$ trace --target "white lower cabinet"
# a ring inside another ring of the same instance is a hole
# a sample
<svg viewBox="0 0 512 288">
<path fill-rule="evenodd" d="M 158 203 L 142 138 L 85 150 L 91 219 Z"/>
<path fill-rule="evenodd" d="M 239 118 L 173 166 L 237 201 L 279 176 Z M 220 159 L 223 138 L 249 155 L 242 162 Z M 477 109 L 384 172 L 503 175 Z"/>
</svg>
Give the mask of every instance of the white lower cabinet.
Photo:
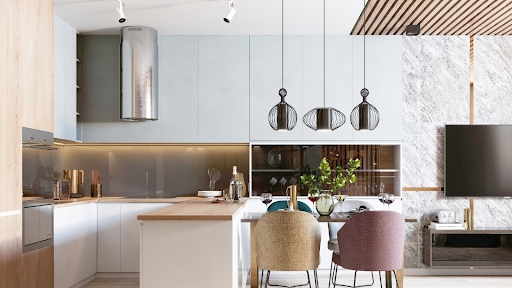
<svg viewBox="0 0 512 288">
<path fill-rule="evenodd" d="M 59 288 L 68 288 L 95 274 L 97 270 L 97 208 L 96 203 L 87 204 L 55 209 L 54 212 L 54 287 Z"/>
<path fill-rule="evenodd" d="M 137 220 L 137 215 L 163 208 L 172 205 L 171 203 L 98 203 L 98 272 L 139 272 L 140 268 L 140 224 L 142 222 Z"/>
</svg>

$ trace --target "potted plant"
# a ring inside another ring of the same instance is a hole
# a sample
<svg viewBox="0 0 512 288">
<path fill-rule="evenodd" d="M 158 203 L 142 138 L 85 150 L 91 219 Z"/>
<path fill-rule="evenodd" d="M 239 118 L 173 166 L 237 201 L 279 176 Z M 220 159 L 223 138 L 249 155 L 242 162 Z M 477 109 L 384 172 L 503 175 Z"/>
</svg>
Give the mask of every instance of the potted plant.
<svg viewBox="0 0 512 288">
<path fill-rule="evenodd" d="M 354 173 L 355 170 L 360 167 L 360 160 L 358 159 L 354 160 L 350 159 L 345 167 L 337 166 L 335 169 L 335 177 L 331 180 L 332 171 L 326 158 L 324 157 L 320 163 L 318 170 L 318 176 L 314 175 L 314 173 L 308 173 L 301 176 L 301 182 L 305 184 L 309 189 L 308 195 L 311 201 L 316 202 L 316 207 L 319 214 L 323 216 L 330 215 L 334 207 L 334 202 L 331 195 L 346 185 L 347 182 L 352 183 L 356 182 L 356 177 Z"/>
</svg>

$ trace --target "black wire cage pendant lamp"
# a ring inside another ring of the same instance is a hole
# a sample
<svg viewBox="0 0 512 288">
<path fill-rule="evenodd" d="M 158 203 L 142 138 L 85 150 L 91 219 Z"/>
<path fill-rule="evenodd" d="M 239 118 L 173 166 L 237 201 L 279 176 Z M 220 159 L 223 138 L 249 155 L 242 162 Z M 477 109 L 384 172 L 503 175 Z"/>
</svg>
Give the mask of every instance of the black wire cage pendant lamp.
<svg viewBox="0 0 512 288">
<path fill-rule="evenodd" d="M 366 8 L 366 1 L 364 1 L 364 8 L 363 12 L 364 18 L 363 39 L 364 55 L 363 60 L 364 64 L 364 87 L 360 93 L 363 98 L 363 101 L 353 109 L 350 116 L 350 120 L 352 125 L 355 130 L 360 131 L 372 131 L 378 126 L 379 122 L 379 113 L 377 109 L 366 100 L 369 95 L 369 91 L 366 87 L 365 82 L 365 74 L 366 70 L 365 63 L 365 40 L 366 28 L 365 30 L 366 18 L 365 14 Z"/>
<path fill-rule="evenodd" d="M 279 131 L 287 131 L 291 130 L 296 126 L 297 120 L 297 114 L 294 108 L 290 105 L 284 100 L 287 94 L 287 90 L 284 88 L 279 89 L 279 95 L 281 98 L 281 102 L 274 106 L 270 111 L 268 115 L 268 120 L 270 125 L 274 130 Z M 284 0 L 282 0 L 282 87 L 284 87 L 284 4 Z"/>
<path fill-rule="evenodd" d="M 346 119 L 345 115 L 337 109 L 330 107 L 325 107 L 325 83 L 326 79 L 325 74 L 325 0 L 324 1 L 324 32 L 323 45 L 324 50 L 323 61 L 324 84 L 323 107 L 315 108 L 306 113 L 303 117 L 303 123 L 308 127 L 316 131 L 333 131 L 340 127 L 345 123 Z"/>
</svg>

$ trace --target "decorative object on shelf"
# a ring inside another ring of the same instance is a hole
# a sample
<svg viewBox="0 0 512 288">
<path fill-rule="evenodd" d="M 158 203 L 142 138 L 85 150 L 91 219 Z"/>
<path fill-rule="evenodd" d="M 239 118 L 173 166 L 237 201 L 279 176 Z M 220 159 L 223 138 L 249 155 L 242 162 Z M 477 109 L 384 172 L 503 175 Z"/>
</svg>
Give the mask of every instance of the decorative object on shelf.
<svg viewBox="0 0 512 288">
<path fill-rule="evenodd" d="M 102 186 L 101 182 L 103 177 L 102 176 L 97 169 L 95 169 L 88 175 L 91 183 L 91 197 L 94 198 L 101 198 L 102 196 Z"/>
<path fill-rule="evenodd" d="M 277 178 L 273 177 L 272 177 L 269 182 L 269 185 L 270 183 L 273 187 L 278 181 Z"/>
<path fill-rule="evenodd" d="M 208 170 L 208 174 L 210 178 L 209 188 L 212 192 L 214 190 L 215 186 L 215 182 L 219 180 L 221 176 L 221 174 L 219 170 L 215 168 L 209 168 Z"/>
<path fill-rule="evenodd" d="M 287 131 L 291 130 L 296 126 L 297 120 L 297 114 L 294 108 L 283 99 L 287 96 L 287 90 L 284 88 L 279 89 L 279 96 L 281 97 L 281 101 L 271 109 L 268 116 L 268 120 L 270 125 L 274 130 L 279 131 Z M 282 64 L 282 87 L 284 87 L 284 4 L 284 0 L 282 0 Z"/>
<path fill-rule="evenodd" d="M 337 109 L 330 107 L 325 107 L 325 84 L 326 80 L 325 73 L 325 62 L 326 64 L 325 55 L 325 16 L 325 0 L 324 1 L 324 23 L 323 27 L 324 31 L 323 46 L 324 50 L 323 61 L 323 78 L 324 82 L 323 89 L 323 107 L 315 108 L 311 110 L 303 116 L 303 123 L 310 128 L 316 131 L 333 131 L 340 127 L 345 123 L 346 119 L 345 115 Z"/>
<path fill-rule="evenodd" d="M 366 98 L 369 96 L 369 91 L 366 87 L 365 83 L 366 67 L 365 49 L 366 19 L 366 1 L 364 1 L 365 5 L 363 10 L 364 16 L 363 41 L 363 47 L 364 55 L 363 59 L 364 83 L 363 88 L 360 93 L 363 98 L 363 101 L 353 109 L 350 116 L 350 120 L 352 125 L 355 130 L 360 131 L 371 131 L 375 129 L 379 123 L 379 112 L 374 106 L 367 102 Z"/>
<path fill-rule="evenodd" d="M 331 175 L 332 171 L 326 158 L 324 157 L 321 162 L 318 169 L 318 178 L 313 173 L 301 175 L 301 180 L 309 189 L 309 198 L 317 194 L 316 206 L 318 213 L 323 216 L 330 215 L 334 206 L 334 202 L 330 193 L 334 193 L 338 191 L 348 183 L 353 183 L 356 181 L 356 177 L 354 173 L 355 170 L 360 167 L 360 160 L 358 159 L 354 160 L 350 158 L 347 170 L 340 166 L 337 166 L 335 170 L 336 174 L 331 182 Z M 330 190 L 324 190 L 318 195 L 322 187 L 328 186 L 328 185 L 332 186 Z"/>
<path fill-rule="evenodd" d="M 474 218 L 473 209 L 469 208 L 465 208 L 464 211 L 464 225 L 465 229 L 469 230 L 473 230 L 474 228 Z"/>
<path fill-rule="evenodd" d="M 276 168 L 280 166 L 282 162 L 282 153 L 279 151 L 275 149 L 274 149 L 270 151 L 268 155 L 268 162 L 271 167 Z"/>
</svg>

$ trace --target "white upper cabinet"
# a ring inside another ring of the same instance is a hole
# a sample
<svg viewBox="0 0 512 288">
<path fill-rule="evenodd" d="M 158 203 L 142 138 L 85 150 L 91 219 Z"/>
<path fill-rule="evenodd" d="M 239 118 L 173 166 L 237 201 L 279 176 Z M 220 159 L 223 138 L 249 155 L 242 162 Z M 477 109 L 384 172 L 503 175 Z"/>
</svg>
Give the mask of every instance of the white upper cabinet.
<svg viewBox="0 0 512 288">
<path fill-rule="evenodd" d="M 199 101 L 198 107 L 199 115 L 199 143 L 249 143 L 249 36 L 199 36 L 199 81 L 198 85 Z M 194 124 L 187 118 L 181 119 L 181 125 L 186 127 Z"/>
<path fill-rule="evenodd" d="M 76 141 L 76 113 L 77 105 L 76 98 L 77 62 L 76 55 L 77 51 L 76 40 L 76 30 L 58 16 L 54 14 L 54 137 L 66 140 Z"/>
<path fill-rule="evenodd" d="M 366 36 L 366 87 L 369 91 L 369 95 L 367 101 L 379 110 L 379 123 L 376 129 L 372 131 L 357 131 L 352 128 L 353 140 L 373 140 L 377 141 L 382 140 L 401 140 L 402 120 L 402 36 Z M 363 78 L 363 36 L 351 36 L 353 40 L 353 91 L 352 95 L 353 107 L 362 102 L 362 97 L 359 92 L 364 87 Z"/>
<path fill-rule="evenodd" d="M 271 128 L 268 117 L 271 108 L 280 102 L 280 97 L 278 93 L 282 86 L 282 63 L 281 36 L 251 36 L 250 40 L 250 141 L 257 141 L 288 140 L 302 140 L 302 55 L 302 36 L 284 36 L 284 87 L 288 93 L 284 100 L 293 107 L 297 113 L 297 123 L 294 129 L 290 131 L 276 131 Z"/>
<path fill-rule="evenodd" d="M 327 36 L 325 42 L 325 107 L 332 107 L 342 112 L 345 116 L 345 123 L 339 128 L 333 131 L 314 131 L 302 123 L 303 127 L 303 140 L 323 141 L 326 140 L 340 141 L 352 139 L 351 129 L 348 115 L 352 105 L 351 89 L 352 85 L 352 36 Z M 315 108 L 324 106 L 324 40 L 323 36 L 303 36 L 303 85 L 304 89 L 303 94 L 303 113 L 305 114 Z"/>
<path fill-rule="evenodd" d="M 177 142 L 180 143 L 193 143 L 198 142 L 198 84 L 199 80 L 198 75 L 198 36 L 160 36 L 159 53 L 160 64 L 159 67 L 160 71 L 159 75 L 161 112 L 159 119 L 162 123 L 162 142 L 167 143 Z"/>
</svg>

